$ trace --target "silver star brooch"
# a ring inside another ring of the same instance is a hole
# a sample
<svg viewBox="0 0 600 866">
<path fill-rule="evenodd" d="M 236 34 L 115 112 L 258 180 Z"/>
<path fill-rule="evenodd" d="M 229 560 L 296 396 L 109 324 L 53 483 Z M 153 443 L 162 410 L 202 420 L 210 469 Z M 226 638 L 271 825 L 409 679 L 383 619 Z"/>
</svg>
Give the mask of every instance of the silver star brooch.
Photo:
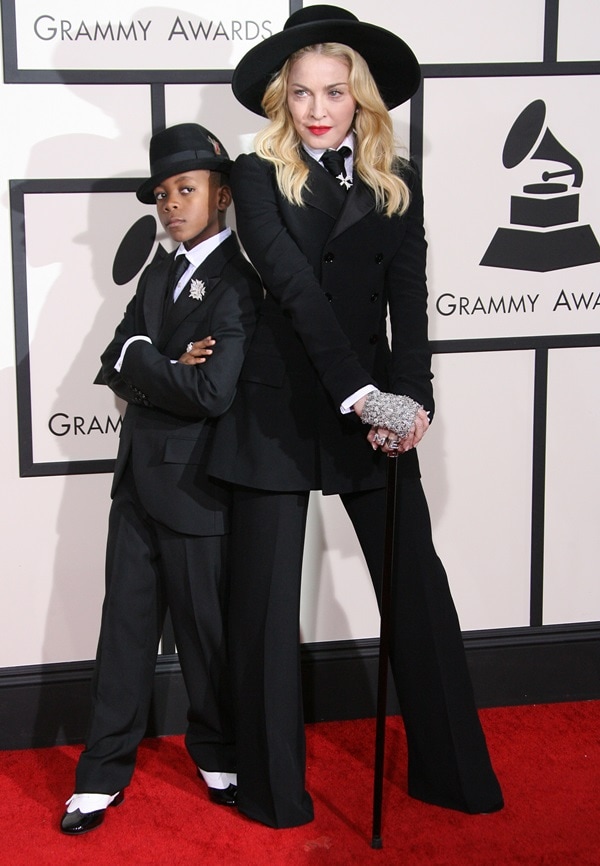
<svg viewBox="0 0 600 866">
<path fill-rule="evenodd" d="M 192 279 L 190 287 L 189 296 L 190 297 L 196 300 L 202 301 L 205 295 L 206 291 L 206 287 L 205 283 L 201 280 L 196 279 Z"/>
</svg>

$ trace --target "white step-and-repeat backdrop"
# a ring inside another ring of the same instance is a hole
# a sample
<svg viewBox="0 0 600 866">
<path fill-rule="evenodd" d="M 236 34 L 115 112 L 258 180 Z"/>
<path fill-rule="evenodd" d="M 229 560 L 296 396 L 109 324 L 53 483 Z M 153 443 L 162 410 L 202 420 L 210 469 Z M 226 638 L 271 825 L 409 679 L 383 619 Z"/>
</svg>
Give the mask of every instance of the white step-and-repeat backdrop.
<svg viewBox="0 0 600 866">
<path fill-rule="evenodd" d="M 466 631 L 600 621 L 598 502 L 600 419 L 600 156 L 600 2 L 587 0 L 422 0 L 418 3 L 349 0 L 344 5 L 362 19 L 397 31 L 414 49 L 424 68 L 424 85 L 411 104 L 393 112 L 397 136 L 422 167 L 429 243 L 430 318 L 438 409 L 435 424 L 419 448 L 438 549 L 447 566 L 462 625 Z M 100 353 L 112 335 L 144 265 L 168 242 L 151 209 L 138 203 L 133 192 L 147 171 L 147 146 L 153 127 L 197 120 L 220 134 L 232 156 L 249 149 L 262 121 L 235 103 L 228 82 L 235 63 L 253 44 L 280 29 L 291 11 L 288 0 L 161 1 L 146 7 L 132 0 L 1 0 L 4 78 L 1 88 L 0 288 L 1 512 L 0 668 L 93 658 L 103 591 L 103 562 L 110 480 L 123 408 L 106 388 L 93 385 Z M 378 613 L 358 548 L 337 498 L 314 497 L 311 506 L 302 603 L 302 638 L 308 642 L 370 637 L 378 633 Z"/>
</svg>

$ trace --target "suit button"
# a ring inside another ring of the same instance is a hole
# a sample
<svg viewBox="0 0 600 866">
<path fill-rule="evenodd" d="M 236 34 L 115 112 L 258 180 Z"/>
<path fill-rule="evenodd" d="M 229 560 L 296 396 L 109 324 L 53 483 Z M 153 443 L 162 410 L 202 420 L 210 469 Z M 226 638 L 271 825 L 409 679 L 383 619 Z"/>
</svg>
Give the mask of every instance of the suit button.
<svg viewBox="0 0 600 866">
<path fill-rule="evenodd" d="M 379 338 L 378 334 L 372 334 L 369 339 L 369 344 L 374 345 L 378 342 Z"/>
<path fill-rule="evenodd" d="M 379 299 L 379 293 L 373 293 L 370 298 L 370 300 L 373 304 L 374 303 Z"/>
<path fill-rule="evenodd" d="M 324 255 L 324 262 L 327 263 L 331 263 L 333 262 L 335 257 L 333 253 L 330 252 Z"/>
<path fill-rule="evenodd" d="M 326 299 L 330 302 L 334 301 L 333 300 L 333 296 L 331 293 L 327 292 L 325 294 Z"/>
<path fill-rule="evenodd" d="M 382 253 L 378 253 L 375 257 L 375 262 L 378 264 L 382 264 L 382 263 L 384 260 L 384 256 Z"/>
</svg>

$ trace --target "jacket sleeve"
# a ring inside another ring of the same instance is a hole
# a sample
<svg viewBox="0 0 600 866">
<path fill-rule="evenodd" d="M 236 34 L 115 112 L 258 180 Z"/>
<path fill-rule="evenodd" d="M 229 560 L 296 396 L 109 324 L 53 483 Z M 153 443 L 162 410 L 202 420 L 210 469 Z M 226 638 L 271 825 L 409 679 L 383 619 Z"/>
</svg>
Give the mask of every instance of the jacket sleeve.
<svg viewBox="0 0 600 866">
<path fill-rule="evenodd" d="M 129 386 L 143 393 L 150 404 L 166 412 L 188 418 L 215 417 L 225 412 L 233 400 L 237 382 L 249 340 L 254 329 L 258 304 L 263 297 L 258 277 L 238 283 L 222 281 L 216 289 L 219 294 L 208 321 L 202 325 L 203 333 L 194 335 L 197 340 L 210 334 L 216 341 L 212 355 L 205 363 L 197 365 L 174 363 L 153 344 L 143 341 L 134 342 L 128 347 L 121 369 L 121 377 Z"/>
<path fill-rule="evenodd" d="M 291 321 L 323 384 L 330 394 L 336 406 L 363 386 L 373 383 L 373 379 L 362 367 L 321 288 L 312 266 L 287 229 L 281 213 L 272 166 L 255 155 L 241 155 L 235 163 L 231 177 L 238 233 L 247 253 L 263 280 L 266 289 L 275 299 Z"/>
<path fill-rule="evenodd" d="M 405 217 L 405 232 L 401 243 L 387 271 L 386 283 L 389 306 L 392 346 L 391 390 L 395 393 L 407 395 L 425 407 L 433 418 L 434 408 L 431 366 L 431 354 L 428 337 L 427 295 L 426 280 L 426 244 L 423 221 L 423 197 L 420 179 L 415 167 L 404 174 L 411 191 L 411 202 Z"/>
</svg>

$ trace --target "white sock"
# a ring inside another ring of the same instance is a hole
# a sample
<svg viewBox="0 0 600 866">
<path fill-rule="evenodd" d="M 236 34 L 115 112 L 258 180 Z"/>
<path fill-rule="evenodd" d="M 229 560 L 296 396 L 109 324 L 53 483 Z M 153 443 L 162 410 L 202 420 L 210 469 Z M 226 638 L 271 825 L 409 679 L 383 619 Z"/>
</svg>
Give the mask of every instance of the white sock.
<svg viewBox="0 0 600 866">
<path fill-rule="evenodd" d="M 221 790 L 224 790 L 228 788 L 230 784 L 237 785 L 237 774 L 233 773 L 228 773 L 204 771 L 202 768 L 198 767 L 198 769 L 208 787 Z"/>
<path fill-rule="evenodd" d="M 92 812 L 106 809 L 113 801 L 117 796 L 119 791 L 112 795 L 95 793 L 74 793 L 66 803 L 67 809 L 67 813 L 72 813 L 78 809 L 82 814 L 88 814 Z"/>
</svg>

